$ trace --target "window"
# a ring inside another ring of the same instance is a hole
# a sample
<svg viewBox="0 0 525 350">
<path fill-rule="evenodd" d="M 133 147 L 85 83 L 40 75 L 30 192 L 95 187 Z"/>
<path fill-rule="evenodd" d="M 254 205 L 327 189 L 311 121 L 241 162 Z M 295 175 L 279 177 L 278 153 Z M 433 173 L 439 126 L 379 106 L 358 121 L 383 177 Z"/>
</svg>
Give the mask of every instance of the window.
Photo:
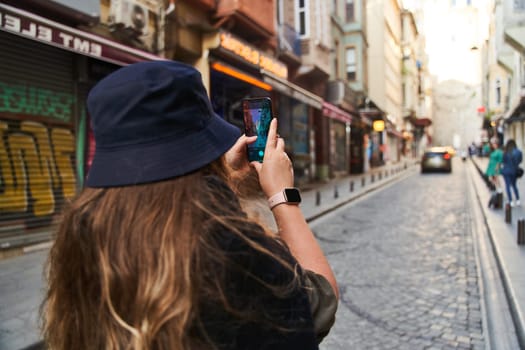
<svg viewBox="0 0 525 350">
<path fill-rule="evenodd" d="M 309 7 L 308 0 L 296 0 L 296 29 L 300 36 L 304 38 L 309 36 Z"/>
<path fill-rule="evenodd" d="M 501 104 L 501 83 L 500 79 L 497 79 L 495 84 L 496 90 L 496 104 L 499 105 Z"/>
<path fill-rule="evenodd" d="M 345 9 L 345 16 L 346 22 L 351 22 L 355 21 L 355 17 L 354 0 L 346 0 Z"/>
<path fill-rule="evenodd" d="M 525 0 L 514 0 L 514 9 L 521 10 L 525 10 Z"/>
<path fill-rule="evenodd" d="M 279 25 L 283 24 L 283 7 L 282 9 L 283 4 L 283 0 L 277 0 L 276 7 L 277 15 L 276 13 L 277 24 Z"/>
<path fill-rule="evenodd" d="M 346 77 L 348 81 L 355 81 L 356 79 L 356 70 L 357 66 L 356 61 L 356 52 L 355 48 L 351 47 L 353 48 L 347 48 L 346 53 L 346 73 L 347 71 Z"/>
<path fill-rule="evenodd" d="M 339 75 L 340 70 L 339 65 L 339 41 L 337 40 L 335 40 L 334 45 L 334 49 L 335 53 L 334 58 L 334 75 L 337 80 L 340 76 Z"/>
</svg>

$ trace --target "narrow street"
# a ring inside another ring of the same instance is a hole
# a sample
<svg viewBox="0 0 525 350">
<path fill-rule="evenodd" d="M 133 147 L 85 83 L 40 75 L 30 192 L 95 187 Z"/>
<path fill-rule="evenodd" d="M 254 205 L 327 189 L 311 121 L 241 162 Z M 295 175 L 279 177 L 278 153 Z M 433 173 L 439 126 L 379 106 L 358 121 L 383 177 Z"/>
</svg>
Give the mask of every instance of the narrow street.
<svg viewBox="0 0 525 350">
<path fill-rule="evenodd" d="M 466 194 L 468 182 L 466 163 L 456 160 L 452 174 L 420 174 L 416 172 L 391 186 L 351 203 L 313 223 L 313 227 L 325 250 L 338 278 L 341 295 L 341 300 L 335 326 L 322 345 L 322 349 L 484 349 L 486 340 L 483 332 L 482 304 L 478 282 L 480 274 L 477 265 L 472 229 L 469 198 Z"/>
</svg>

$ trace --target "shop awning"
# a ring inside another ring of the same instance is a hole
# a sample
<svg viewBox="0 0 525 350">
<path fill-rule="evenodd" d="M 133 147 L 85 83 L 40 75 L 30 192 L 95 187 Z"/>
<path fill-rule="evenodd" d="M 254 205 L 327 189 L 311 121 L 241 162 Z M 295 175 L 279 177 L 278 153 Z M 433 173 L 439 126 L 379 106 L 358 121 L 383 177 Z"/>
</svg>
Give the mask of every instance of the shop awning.
<svg viewBox="0 0 525 350">
<path fill-rule="evenodd" d="M 397 130 L 392 128 L 388 128 L 387 131 L 390 134 L 398 138 L 402 139 L 403 137 L 403 133 Z"/>
<path fill-rule="evenodd" d="M 519 96 L 513 101 L 512 105 L 509 109 L 504 115 L 504 119 L 506 123 L 511 123 L 518 120 L 519 117 L 521 121 L 522 114 L 525 113 L 525 96 Z"/>
<path fill-rule="evenodd" d="M 278 91 L 282 93 L 287 96 L 294 98 L 317 109 L 322 110 L 323 108 L 323 102 L 324 102 L 322 98 L 292 83 L 285 79 L 278 77 L 271 73 L 265 70 L 260 70 L 263 77 L 263 81 L 267 83 L 273 87 Z"/>
<path fill-rule="evenodd" d="M 26 38 L 40 42 L 83 55 L 121 65 L 150 60 L 164 60 L 162 58 L 153 54 L 126 46 L 93 34 L 73 28 L 20 9 L 6 5 L 0 3 L 0 30 Z"/>
<path fill-rule="evenodd" d="M 511 53 L 501 53 L 497 55 L 497 63 L 509 72 L 512 73 L 513 71 L 513 58 Z"/>
<path fill-rule="evenodd" d="M 323 102 L 323 115 L 327 116 L 327 117 L 347 123 L 351 123 L 352 119 L 352 116 L 348 113 L 343 110 L 332 104 L 327 102 Z"/>
<path fill-rule="evenodd" d="M 413 121 L 413 125 L 415 126 L 422 127 L 426 127 L 432 124 L 432 120 L 429 118 L 415 118 Z"/>
<path fill-rule="evenodd" d="M 525 26 L 521 26 L 515 27 L 505 29 L 504 33 L 504 37 L 505 41 L 517 51 L 522 54 L 525 50 Z"/>
</svg>

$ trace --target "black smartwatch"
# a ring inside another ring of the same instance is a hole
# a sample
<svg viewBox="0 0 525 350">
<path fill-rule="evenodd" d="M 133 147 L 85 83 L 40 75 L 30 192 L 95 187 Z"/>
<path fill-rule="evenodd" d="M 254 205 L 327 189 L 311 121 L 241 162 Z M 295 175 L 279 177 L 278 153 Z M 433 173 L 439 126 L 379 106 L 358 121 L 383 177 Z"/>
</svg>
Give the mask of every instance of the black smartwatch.
<svg viewBox="0 0 525 350">
<path fill-rule="evenodd" d="M 297 205 L 301 202 L 301 198 L 299 189 L 295 188 L 285 188 L 280 192 L 272 196 L 268 200 L 268 204 L 271 209 L 280 204 L 292 204 Z"/>
</svg>

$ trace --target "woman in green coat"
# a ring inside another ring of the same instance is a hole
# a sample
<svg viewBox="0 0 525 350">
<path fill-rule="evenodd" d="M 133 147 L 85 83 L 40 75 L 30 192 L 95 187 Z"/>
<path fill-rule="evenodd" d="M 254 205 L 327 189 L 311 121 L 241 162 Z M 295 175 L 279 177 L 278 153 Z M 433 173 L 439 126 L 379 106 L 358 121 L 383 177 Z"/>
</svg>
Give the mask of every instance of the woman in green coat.
<svg viewBox="0 0 525 350">
<path fill-rule="evenodd" d="M 503 159 L 503 152 L 499 146 L 498 141 L 493 139 L 490 143 L 491 148 L 491 152 L 489 158 L 489 162 L 485 173 L 488 177 L 496 189 L 496 190 L 500 190 L 499 178 L 500 172 L 501 163 Z"/>
</svg>

